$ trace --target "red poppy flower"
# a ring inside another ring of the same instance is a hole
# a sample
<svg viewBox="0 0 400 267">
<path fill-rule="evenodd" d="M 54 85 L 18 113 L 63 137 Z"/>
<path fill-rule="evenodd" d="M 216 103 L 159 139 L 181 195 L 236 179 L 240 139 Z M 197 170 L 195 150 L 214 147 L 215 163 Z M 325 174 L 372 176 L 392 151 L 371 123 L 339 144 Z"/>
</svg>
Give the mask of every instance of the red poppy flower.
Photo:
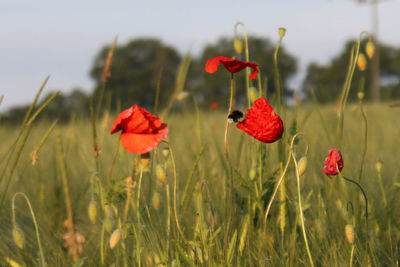
<svg viewBox="0 0 400 267">
<path fill-rule="evenodd" d="M 219 107 L 219 103 L 216 101 L 212 101 L 214 102 L 211 102 L 209 106 L 211 110 L 212 109 L 217 109 Z"/>
<path fill-rule="evenodd" d="M 258 70 L 258 65 L 257 63 L 242 61 L 222 56 L 217 56 L 217 57 L 210 59 L 206 62 L 205 70 L 210 73 L 215 73 L 218 69 L 220 63 L 222 63 L 229 72 L 234 73 L 238 72 L 242 70 L 246 67 L 250 67 L 254 70 L 253 71 L 249 77 L 249 79 L 254 79 L 256 78 L 259 71 Z"/>
<path fill-rule="evenodd" d="M 271 143 L 276 141 L 280 139 L 283 133 L 284 129 L 283 123 L 281 119 L 275 112 L 269 104 L 265 98 L 258 98 L 254 103 L 252 107 L 248 110 L 244 120 L 237 124 L 237 128 L 245 132 L 256 139 L 262 142 L 267 143 Z"/>
<path fill-rule="evenodd" d="M 338 173 L 336 166 L 337 165 L 340 172 L 344 166 L 342 156 L 340 150 L 336 148 L 334 148 L 329 150 L 329 154 L 324 163 L 325 165 L 323 171 L 325 174 L 330 175 L 337 175 Z"/>
<path fill-rule="evenodd" d="M 159 118 L 151 114 L 143 108 L 139 107 L 136 104 L 120 113 L 113 123 L 111 130 L 111 135 L 121 130 L 121 143 L 125 150 L 131 153 L 139 154 L 143 154 L 148 152 L 155 148 L 159 142 L 166 138 L 168 134 L 168 129 L 167 124 L 162 123 Z"/>
</svg>

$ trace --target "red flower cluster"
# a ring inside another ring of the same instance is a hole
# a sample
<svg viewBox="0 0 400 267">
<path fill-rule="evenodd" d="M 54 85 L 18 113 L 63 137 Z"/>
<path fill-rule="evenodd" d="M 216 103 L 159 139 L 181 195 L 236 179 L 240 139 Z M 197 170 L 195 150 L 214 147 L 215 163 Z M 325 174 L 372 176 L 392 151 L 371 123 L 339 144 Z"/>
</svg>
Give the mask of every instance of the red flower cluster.
<svg viewBox="0 0 400 267">
<path fill-rule="evenodd" d="M 111 135 L 121 130 L 121 143 L 127 152 L 138 154 L 143 154 L 148 152 L 155 148 L 157 144 L 168 136 L 168 129 L 167 124 L 162 123 L 159 118 L 151 114 L 143 108 L 139 107 L 136 104 L 126 110 L 125 110 L 118 115 L 113 124 L 111 130 Z"/>
<path fill-rule="evenodd" d="M 253 71 L 249 77 L 249 79 L 254 79 L 256 78 L 259 71 L 258 70 L 258 64 L 251 62 L 242 61 L 222 56 L 217 56 L 217 57 L 210 59 L 206 62 L 205 70 L 210 73 L 215 73 L 218 69 L 220 63 L 222 63 L 229 72 L 234 73 L 238 72 L 242 70 L 247 67 L 252 67 Z"/>
<path fill-rule="evenodd" d="M 342 156 L 340 150 L 336 148 L 334 148 L 329 150 L 329 154 L 324 163 L 325 165 L 323 171 L 325 174 L 330 175 L 337 175 L 338 173 L 336 166 L 337 165 L 340 172 L 342 170 L 344 165 L 343 162 Z"/>
<path fill-rule="evenodd" d="M 237 124 L 237 128 L 245 132 L 256 139 L 262 142 L 267 143 L 271 143 L 276 141 L 280 139 L 283 133 L 284 129 L 283 123 L 281 119 L 275 112 L 269 104 L 265 98 L 258 98 L 254 103 L 252 107 L 248 110 L 244 120 Z"/>
</svg>

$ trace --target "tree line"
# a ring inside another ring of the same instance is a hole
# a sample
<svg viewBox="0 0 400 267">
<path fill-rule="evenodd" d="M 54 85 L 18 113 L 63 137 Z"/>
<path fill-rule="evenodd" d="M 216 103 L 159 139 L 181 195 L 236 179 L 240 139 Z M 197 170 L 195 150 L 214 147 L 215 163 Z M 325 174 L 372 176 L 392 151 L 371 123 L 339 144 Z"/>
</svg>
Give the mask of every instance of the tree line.
<svg viewBox="0 0 400 267">
<path fill-rule="evenodd" d="M 161 108 L 166 105 L 170 95 L 174 89 L 179 65 L 184 57 L 175 48 L 155 38 L 138 38 L 115 47 L 107 81 L 105 85 L 102 81 L 103 72 L 111 46 L 107 45 L 101 49 L 95 58 L 90 73 L 91 78 L 95 81 L 95 86 L 91 93 L 85 93 L 78 88 L 69 93 L 61 93 L 47 108 L 42 116 L 51 119 L 57 118 L 63 121 L 70 119 L 72 114 L 89 115 L 89 99 L 93 98 L 94 104 L 101 100 L 101 106 L 111 110 L 128 107 L 135 103 L 150 109 L 154 106 L 156 91 L 159 85 L 159 104 Z M 340 53 L 333 58 L 326 64 L 310 63 L 307 69 L 305 78 L 300 88 L 289 88 L 288 81 L 297 73 L 297 58 L 283 47 L 279 51 L 279 57 L 278 62 L 284 97 L 288 98 L 292 97 L 294 90 L 301 91 L 305 101 L 313 97 L 321 103 L 328 103 L 337 100 L 343 85 L 349 63 L 351 50 L 356 41 L 351 40 L 346 43 Z M 211 76 L 204 71 L 205 62 L 210 58 L 220 55 L 235 57 L 240 60 L 244 60 L 244 55 L 235 51 L 233 38 L 221 38 L 216 43 L 207 45 L 198 57 L 192 57 L 186 78 L 184 90 L 194 97 L 200 107 L 207 108 L 212 103 L 219 103 L 220 107 L 225 107 L 229 85 L 229 73 L 221 70 Z M 400 48 L 393 47 L 383 44 L 378 47 L 380 55 L 380 85 L 382 99 L 391 99 L 400 97 Z M 269 39 L 252 36 L 248 38 L 249 54 L 250 61 L 258 63 L 260 68 L 262 88 L 266 88 L 265 93 L 273 101 L 275 91 L 273 57 L 276 44 Z M 356 71 L 354 76 L 350 93 L 350 100 L 354 100 L 360 86 L 364 87 L 365 94 L 367 101 L 371 95 L 370 66 L 367 61 L 367 68 L 364 72 Z M 236 98 L 239 104 L 244 103 L 246 94 L 245 77 L 245 72 L 236 74 Z M 2 121 L 19 121 L 24 115 L 29 106 L 13 107 L 2 115 Z M 253 87 L 258 87 L 257 81 L 253 81 Z M 364 42 L 361 47 L 366 47 Z"/>
</svg>

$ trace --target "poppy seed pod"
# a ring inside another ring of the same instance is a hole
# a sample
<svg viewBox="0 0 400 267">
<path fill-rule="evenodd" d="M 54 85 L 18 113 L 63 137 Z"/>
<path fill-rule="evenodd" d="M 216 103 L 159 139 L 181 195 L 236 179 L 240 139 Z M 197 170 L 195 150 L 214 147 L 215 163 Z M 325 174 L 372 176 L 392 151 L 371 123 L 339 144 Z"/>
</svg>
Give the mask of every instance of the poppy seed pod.
<svg viewBox="0 0 400 267">
<path fill-rule="evenodd" d="M 375 50 L 375 46 L 373 42 L 372 41 L 368 41 L 366 45 L 366 53 L 368 57 L 368 58 L 372 59 L 372 58 L 374 55 Z"/>
<path fill-rule="evenodd" d="M 152 199 L 152 203 L 153 207 L 155 210 L 159 210 L 161 207 L 161 197 L 159 193 L 157 192 L 155 192 Z"/>
<path fill-rule="evenodd" d="M 257 171 L 255 167 L 252 167 L 249 172 L 249 178 L 252 180 L 256 177 L 257 173 Z"/>
<path fill-rule="evenodd" d="M 353 226 L 351 224 L 347 224 L 345 227 L 345 234 L 347 239 L 350 244 L 354 244 L 355 236 L 355 232 Z"/>
<path fill-rule="evenodd" d="M 249 90 L 249 96 L 251 103 L 254 103 L 259 97 L 258 93 L 255 87 L 250 87 Z"/>
<path fill-rule="evenodd" d="M 364 92 L 360 92 L 362 91 L 358 92 L 358 94 L 357 95 L 359 100 L 363 100 L 364 96 Z"/>
<path fill-rule="evenodd" d="M 234 42 L 234 48 L 236 52 L 236 53 L 241 54 L 243 50 L 243 44 L 240 38 L 239 37 L 235 37 Z"/>
<path fill-rule="evenodd" d="M 376 166 L 375 166 L 378 173 L 381 173 L 383 162 L 384 161 L 379 160 L 376 162 Z"/>
<path fill-rule="evenodd" d="M 307 157 L 302 157 L 297 164 L 298 164 L 298 168 L 299 176 L 305 175 L 303 174 L 305 173 L 307 166 Z"/>
<path fill-rule="evenodd" d="M 366 56 L 365 58 L 364 54 L 360 53 L 357 60 L 357 64 L 360 70 L 363 71 L 366 69 L 366 63 L 367 65 Z"/>
<path fill-rule="evenodd" d="M 109 244 L 110 248 L 112 249 L 118 245 L 121 239 L 122 235 L 122 230 L 119 228 L 115 230 L 114 231 L 111 235 L 110 237 Z"/>
<path fill-rule="evenodd" d="M 22 231 L 17 227 L 13 227 L 12 234 L 14 242 L 20 249 L 22 249 L 24 245 L 24 239 Z"/>
</svg>

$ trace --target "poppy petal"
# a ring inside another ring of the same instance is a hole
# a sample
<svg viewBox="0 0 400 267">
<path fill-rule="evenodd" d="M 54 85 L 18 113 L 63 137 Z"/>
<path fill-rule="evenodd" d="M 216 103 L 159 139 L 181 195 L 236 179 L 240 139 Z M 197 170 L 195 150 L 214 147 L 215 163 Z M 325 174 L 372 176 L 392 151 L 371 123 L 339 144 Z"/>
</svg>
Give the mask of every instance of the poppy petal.
<svg viewBox="0 0 400 267">
<path fill-rule="evenodd" d="M 284 129 L 283 123 L 281 119 L 275 112 L 269 104 L 265 98 L 260 98 L 255 101 L 253 105 L 247 112 L 245 116 L 245 119 L 237 124 L 237 128 L 245 132 L 256 139 L 262 142 L 267 143 L 271 143 L 276 141 L 280 139 L 283 133 Z"/>
<path fill-rule="evenodd" d="M 205 70 L 210 73 L 215 73 L 218 69 L 220 63 L 222 63 L 229 72 L 234 73 L 238 72 L 242 70 L 247 67 L 251 67 L 254 71 L 250 74 L 249 79 L 254 79 L 256 78 L 259 71 L 258 70 L 258 64 L 256 63 L 237 60 L 235 59 L 222 56 L 217 56 L 217 57 L 210 59 L 206 62 Z"/>
<path fill-rule="evenodd" d="M 122 120 L 123 120 L 130 117 L 132 114 L 134 105 L 132 107 L 123 111 L 118 115 L 113 124 L 111 128 L 111 129 L 110 133 L 113 134 L 123 129 L 121 127 L 120 125 Z"/>
<path fill-rule="evenodd" d="M 165 123 L 164 126 L 157 134 L 142 134 L 122 132 L 121 137 L 121 143 L 127 152 L 132 153 L 139 154 L 143 154 L 148 152 L 154 149 L 157 145 L 160 142 L 166 138 L 168 134 L 168 128 Z"/>
</svg>

